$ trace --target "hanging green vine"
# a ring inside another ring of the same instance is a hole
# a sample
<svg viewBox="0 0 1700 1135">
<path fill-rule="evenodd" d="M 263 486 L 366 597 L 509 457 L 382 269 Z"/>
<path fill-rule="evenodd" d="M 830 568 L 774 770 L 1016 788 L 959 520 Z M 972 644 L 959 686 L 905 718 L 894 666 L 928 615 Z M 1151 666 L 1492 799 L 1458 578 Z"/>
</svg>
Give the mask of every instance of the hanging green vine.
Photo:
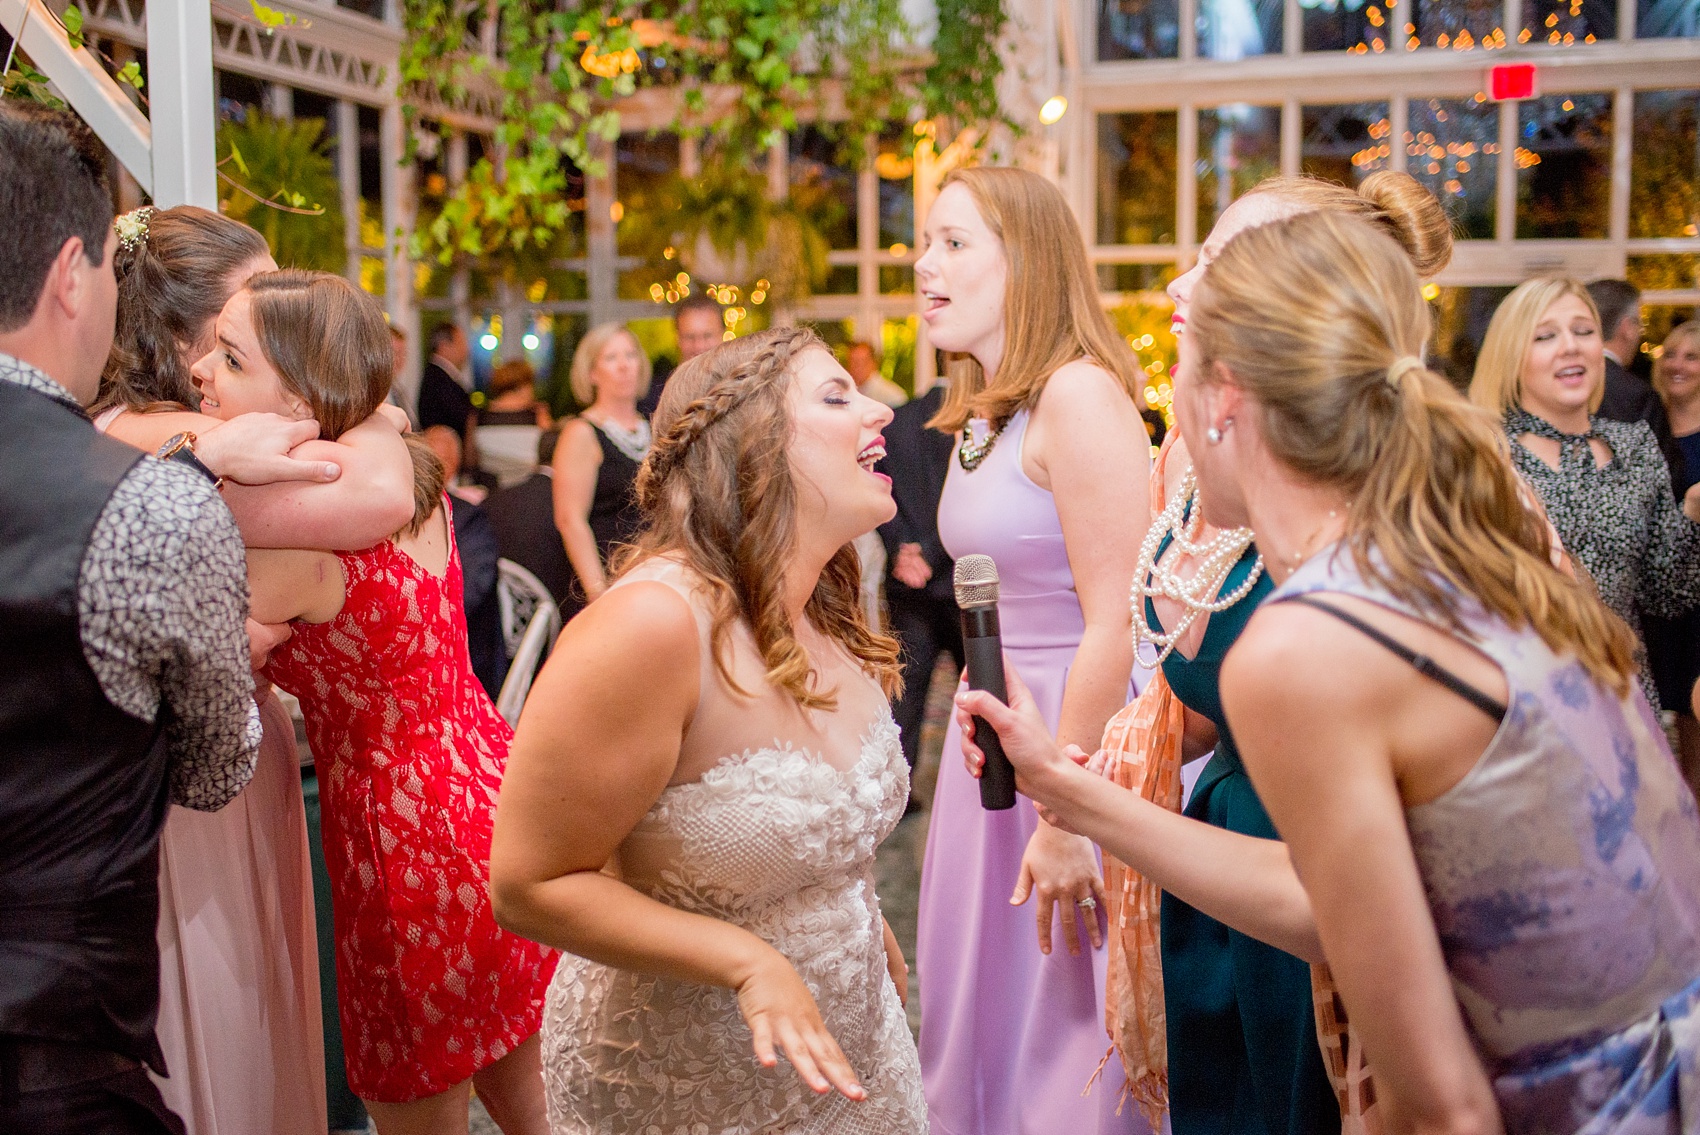
<svg viewBox="0 0 1700 1135">
<path fill-rule="evenodd" d="M 416 120 L 425 101 L 455 106 L 477 89 L 499 92 L 501 121 L 494 138 L 498 157 L 481 159 L 414 237 L 414 252 L 447 265 L 460 257 L 521 256 L 551 244 L 570 212 L 567 162 L 592 175 L 604 172 L 601 144 L 621 133 L 616 101 L 649 87 L 676 90 L 681 108 L 672 126 L 683 133 L 713 135 L 719 155 L 758 154 L 807 114 L 820 119 L 829 79 L 836 87 L 843 118 L 837 128 L 859 164 L 862 140 L 918 116 L 979 123 L 999 118 L 995 86 L 1002 65 L 996 47 L 1005 22 L 1001 0 L 939 0 L 940 23 L 931 63 L 915 82 L 914 32 L 902 15 L 902 0 L 703 0 L 684 6 L 673 0 L 602 1 L 563 10 L 547 0 L 500 0 L 470 8 L 461 0 L 406 0 L 407 33 L 400 75 L 406 113 Z M 494 60 L 481 49 L 490 41 L 500 46 Z"/>
</svg>

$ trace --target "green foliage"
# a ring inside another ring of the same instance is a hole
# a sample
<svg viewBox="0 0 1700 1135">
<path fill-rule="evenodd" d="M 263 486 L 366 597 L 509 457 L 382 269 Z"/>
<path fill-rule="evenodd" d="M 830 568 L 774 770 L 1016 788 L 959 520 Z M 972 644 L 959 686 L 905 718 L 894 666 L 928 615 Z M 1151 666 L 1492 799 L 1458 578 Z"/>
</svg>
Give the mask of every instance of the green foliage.
<svg viewBox="0 0 1700 1135">
<path fill-rule="evenodd" d="M 280 265 L 341 273 L 346 263 L 344 224 L 334 158 L 325 140 L 323 119 L 278 119 L 249 108 L 244 122 L 226 121 L 219 126 L 220 211 L 261 231 Z"/>
<path fill-rule="evenodd" d="M 21 99 L 27 101 L 36 102 L 55 109 L 66 109 L 66 104 L 49 90 L 50 80 L 23 58 L 18 57 L 13 59 L 13 65 L 0 79 L 0 97 Z"/>
<path fill-rule="evenodd" d="M 276 10 L 260 3 L 256 0 L 250 0 L 251 11 L 256 22 L 269 32 L 281 27 L 310 26 L 310 22 L 305 20 L 293 13 Z"/>
<path fill-rule="evenodd" d="M 66 104 L 49 90 L 50 79 L 19 54 L 15 41 L 6 58 L 8 68 L 0 78 L 0 97 L 11 97 L 39 103 L 57 109 L 66 109 Z M 69 5 L 60 18 L 70 48 L 77 51 L 87 46 L 83 33 L 85 16 L 77 6 Z M 100 57 L 106 64 L 116 80 L 141 92 L 145 84 L 139 64 L 133 61 L 120 67 L 107 53 L 99 52 Z"/>
<path fill-rule="evenodd" d="M 1146 374 L 1144 390 L 1147 405 L 1162 412 L 1171 427 L 1174 422 L 1172 371 L 1178 360 L 1178 344 L 1172 331 L 1173 304 L 1155 292 L 1129 298 L 1106 310 L 1115 328 L 1129 343 Z"/>
<path fill-rule="evenodd" d="M 757 154 L 798 123 L 800 111 L 822 119 L 826 79 L 837 80 L 846 148 L 860 160 L 863 140 L 917 115 L 981 122 L 998 117 L 995 86 L 1002 65 L 995 45 L 1005 21 L 1001 0 L 941 0 L 935 59 L 918 86 L 904 79 L 913 32 L 902 15 L 902 0 L 703 0 L 684 6 L 673 0 L 596 0 L 567 8 L 544 0 L 502 0 L 472 16 L 454 0 L 408 0 L 400 79 L 404 98 L 428 95 L 453 106 L 475 85 L 500 91 L 503 118 L 494 140 L 504 157 L 500 175 L 490 160 L 481 160 L 415 238 L 415 251 L 447 265 L 460 257 L 512 256 L 548 244 L 569 210 L 566 161 L 591 174 L 604 173 L 604 147 L 621 133 L 615 102 L 643 87 L 668 87 L 678 93 L 682 112 L 672 126 L 685 134 L 711 134 L 726 153 Z M 497 60 L 482 53 L 487 18 L 496 18 Z"/>
<path fill-rule="evenodd" d="M 734 285 L 744 291 L 761 292 L 779 299 L 801 297 L 826 281 L 830 244 L 822 230 L 817 203 L 799 192 L 777 202 L 767 198 L 765 178 L 746 168 L 716 161 L 695 178 L 672 177 L 654 192 L 654 207 L 627 218 L 626 247 L 667 278 L 678 270 L 675 255 L 703 284 Z"/>
<path fill-rule="evenodd" d="M 922 92 L 926 116 L 950 118 L 965 124 L 1005 121 L 998 103 L 996 87 L 1004 67 L 997 46 L 1007 21 L 1001 0 L 937 0 L 938 28 L 934 43 L 935 60 L 926 72 Z"/>
</svg>

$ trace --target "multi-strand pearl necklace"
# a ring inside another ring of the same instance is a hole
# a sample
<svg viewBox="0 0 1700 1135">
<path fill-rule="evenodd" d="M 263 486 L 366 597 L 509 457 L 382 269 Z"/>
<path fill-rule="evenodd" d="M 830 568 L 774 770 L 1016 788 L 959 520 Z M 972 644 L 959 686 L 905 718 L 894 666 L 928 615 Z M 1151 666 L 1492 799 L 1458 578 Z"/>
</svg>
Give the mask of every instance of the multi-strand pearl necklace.
<svg viewBox="0 0 1700 1135">
<path fill-rule="evenodd" d="M 1161 665 L 1199 617 L 1227 610 L 1250 593 L 1262 573 L 1263 559 L 1260 553 L 1243 582 L 1226 596 L 1217 594 L 1230 572 L 1254 539 L 1249 527 L 1222 531 L 1208 541 L 1199 540 L 1204 524 L 1196 499 L 1196 477 L 1189 469 L 1178 490 L 1148 531 L 1135 572 L 1131 598 L 1135 656 L 1146 642 L 1160 649 L 1153 666 Z M 1146 599 L 1165 598 L 1177 603 L 1184 609 L 1175 626 L 1164 632 L 1154 631 L 1146 620 Z M 1196 570 L 1184 580 L 1169 565 L 1189 556 L 1196 561 Z M 1165 537 L 1172 537 L 1169 553 L 1159 565 L 1159 552 Z"/>
</svg>

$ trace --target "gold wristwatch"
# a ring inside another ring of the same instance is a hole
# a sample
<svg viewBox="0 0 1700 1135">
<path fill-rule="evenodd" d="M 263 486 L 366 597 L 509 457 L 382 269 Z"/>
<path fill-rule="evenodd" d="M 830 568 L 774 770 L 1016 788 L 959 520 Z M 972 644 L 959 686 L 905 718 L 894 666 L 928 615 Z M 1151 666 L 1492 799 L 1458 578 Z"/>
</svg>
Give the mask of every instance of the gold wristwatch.
<svg viewBox="0 0 1700 1135">
<path fill-rule="evenodd" d="M 211 481 L 216 491 L 221 491 L 225 478 L 216 474 L 198 458 L 194 451 L 198 435 L 185 431 L 174 435 L 165 442 L 155 454 L 159 460 L 179 463 L 195 470 Z"/>
</svg>

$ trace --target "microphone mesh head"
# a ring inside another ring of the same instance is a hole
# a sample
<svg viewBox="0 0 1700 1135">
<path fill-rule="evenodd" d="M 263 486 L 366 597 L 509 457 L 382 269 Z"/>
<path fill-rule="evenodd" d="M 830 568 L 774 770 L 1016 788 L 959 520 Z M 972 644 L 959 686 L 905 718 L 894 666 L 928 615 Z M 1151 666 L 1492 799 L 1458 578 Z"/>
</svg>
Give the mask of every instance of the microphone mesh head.
<svg viewBox="0 0 1700 1135">
<path fill-rule="evenodd" d="M 965 556 L 955 562 L 954 575 L 954 591 L 958 607 L 994 604 L 999 600 L 999 580 L 997 568 L 991 557 L 977 554 Z"/>
</svg>

